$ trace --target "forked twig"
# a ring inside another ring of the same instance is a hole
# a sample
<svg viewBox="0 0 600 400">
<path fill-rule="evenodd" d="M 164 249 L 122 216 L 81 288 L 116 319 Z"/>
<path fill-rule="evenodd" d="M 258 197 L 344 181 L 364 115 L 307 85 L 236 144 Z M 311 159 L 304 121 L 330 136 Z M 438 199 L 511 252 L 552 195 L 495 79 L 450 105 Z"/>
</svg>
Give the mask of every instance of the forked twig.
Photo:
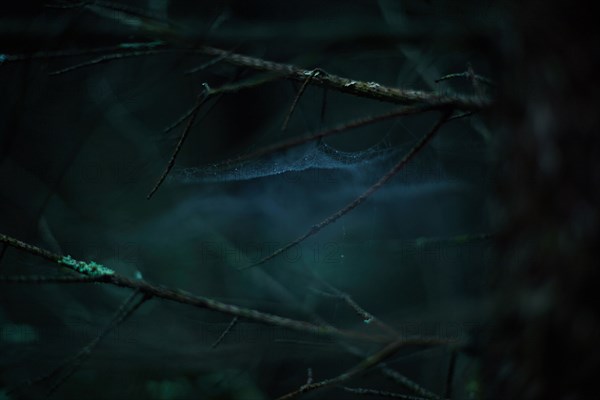
<svg viewBox="0 0 600 400">
<path fill-rule="evenodd" d="M 377 318 L 372 314 L 364 309 L 357 303 L 353 300 L 351 296 L 344 292 L 343 292 L 332 286 L 330 286 L 330 290 L 334 293 L 323 292 L 315 289 L 314 292 L 324 296 L 332 297 L 336 299 L 344 301 L 363 321 L 366 324 L 374 324 L 378 326 L 392 336 L 396 336 L 398 333 L 394 329 Z"/>
<path fill-rule="evenodd" d="M 456 364 L 457 358 L 458 353 L 456 349 L 452 349 L 449 362 L 447 375 L 445 384 L 444 397 L 446 399 L 450 399 L 452 395 L 453 383 Z"/>
<path fill-rule="evenodd" d="M 404 375 L 389 367 L 384 363 L 380 363 L 377 368 L 383 375 L 401 386 L 422 397 L 431 400 L 440 400 L 441 397 L 430 391 Z M 362 359 L 366 357 L 364 353 L 359 349 L 345 342 L 341 342 L 340 345 L 350 354 Z M 307 268 L 309 273 L 318 281 L 330 288 L 334 293 L 339 290 L 326 281 L 313 269 Z M 385 330 L 392 333 L 392 336 L 398 336 L 394 329 L 386 325 Z M 316 316 L 317 321 L 323 325 L 329 325 L 327 322 Z M 336 295 L 331 293 L 323 292 L 324 295 L 331 297 L 339 297 Z M 322 343 L 309 343 L 314 346 Z M 361 310 L 365 310 L 357 304 L 356 304 Z M 365 311 L 366 314 L 373 315 L 369 313 Z M 385 325 L 382 321 L 381 323 Z"/>
<path fill-rule="evenodd" d="M 366 310 L 355 301 L 354 301 L 350 295 L 342 291 L 325 280 L 315 271 L 313 269 L 309 269 L 309 271 L 317 281 L 328 289 L 332 293 L 317 291 L 317 293 L 342 300 L 362 319 L 364 323 L 377 325 L 381 329 L 393 337 L 398 336 L 398 332 L 390 326 Z"/>
<path fill-rule="evenodd" d="M 315 390 L 340 384 L 345 382 L 363 373 L 367 370 L 376 366 L 395 354 L 402 348 L 405 347 L 404 339 L 399 339 L 389 344 L 379 351 L 368 357 L 351 369 L 335 377 L 307 385 L 303 385 L 298 389 L 278 398 L 278 400 L 285 400 L 295 398 L 304 393 Z M 427 345 L 426 340 L 422 344 Z"/>
<path fill-rule="evenodd" d="M 370 187 L 362 194 L 344 207 L 326 218 L 314 226 L 301 236 L 253 264 L 238 269 L 242 270 L 247 269 L 264 264 L 274 258 L 319 232 L 321 230 L 356 208 L 371 196 L 375 192 L 388 182 L 393 177 L 431 140 L 447 120 L 452 111 L 446 110 L 430 131 L 424 136 L 420 140 L 405 156 L 374 184 Z"/>
</svg>

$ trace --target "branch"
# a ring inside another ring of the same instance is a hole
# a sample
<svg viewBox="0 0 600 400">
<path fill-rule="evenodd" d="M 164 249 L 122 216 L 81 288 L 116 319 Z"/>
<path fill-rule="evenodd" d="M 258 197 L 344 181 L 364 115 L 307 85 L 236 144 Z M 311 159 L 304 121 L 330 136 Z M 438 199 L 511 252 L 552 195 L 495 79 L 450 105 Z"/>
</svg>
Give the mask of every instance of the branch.
<svg viewBox="0 0 600 400">
<path fill-rule="evenodd" d="M 441 399 L 441 397 L 432 392 L 413 381 L 409 378 L 393 369 L 389 367 L 384 363 L 380 364 L 380 369 L 383 375 L 392 380 L 396 383 L 413 392 L 425 398 L 430 399 L 437 400 Z"/>
<path fill-rule="evenodd" d="M 285 78 L 303 82 L 310 76 L 310 83 L 320 86 L 361 97 L 399 104 L 427 104 L 440 109 L 450 107 L 467 111 L 481 111 L 491 106 L 491 100 L 481 96 L 449 95 L 433 92 L 388 87 L 375 82 L 358 81 L 330 74 L 322 70 L 317 74 L 312 70 L 304 69 L 288 64 L 283 64 L 243 55 L 207 46 L 203 46 L 195 50 L 199 53 L 219 58 L 225 62 L 262 71 L 279 73 Z"/>
<path fill-rule="evenodd" d="M 310 83 L 319 86 L 360 97 L 398 104 L 426 104 L 439 109 L 452 108 L 467 111 L 482 111 L 489 108 L 493 102 L 488 98 L 480 95 L 445 94 L 437 92 L 414 90 L 385 86 L 375 82 L 360 81 L 331 74 L 319 69 L 319 73 L 315 74 L 315 69 L 305 69 L 292 65 L 274 62 L 209 46 L 191 47 L 167 47 L 164 42 L 149 42 L 145 43 L 137 43 L 133 50 L 103 55 L 95 59 L 56 71 L 53 74 L 60 74 L 82 68 L 131 57 L 154 55 L 165 53 L 185 53 L 202 55 L 217 58 L 223 62 L 256 70 L 275 73 L 283 78 L 304 82 L 311 76 Z M 68 57 L 76 55 L 93 54 L 107 49 L 91 49 L 84 51 L 64 51 L 37 53 L 30 55 L 2 55 L 2 62 L 12 62 L 38 58 Z"/>
<path fill-rule="evenodd" d="M 282 247 L 255 263 L 238 269 L 242 270 L 261 265 L 267 262 L 314 235 L 327 226 L 333 223 L 356 208 L 371 196 L 375 192 L 388 182 L 393 177 L 431 140 L 450 116 L 451 111 L 445 111 L 442 116 L 428 133 L 395 165 L 383 176 L 374 184 L 370 187 L 361 195 L 341 209 L 327 217 L 327 218 L 315 225 L 308 231 L 298 238 Z"/>
<path fill-rule="evenodd" d="M 417 105 L 413 106 L 403 107 L 384 113 L 360 118 L 310 135 L 295 137 L 270 145 L 264 147 L 252 152 L 221 162 L 220 165 L 229 165 L 285 151 L 298 146 L 332 136 L 354 129 L 366 126 L 375 123 L 380 122 L 399 117 L 413 115 L 435 110 L 435 108 L 427 105 Z"/>
<path fill-rule="evenodd" d="M 342 330 L 329 326 L 320 326 L 307 322 L 292 319 L 251 309 L 225 303 L 206 297 L 197 296 L 182 290 L 170 288 L 150 283 L 140 279 L 131 279 L 113 272 L 100 275 L 92 274 L 86 275 L 96 278 L 90 281 L 136 290 L 147 296 L 154 297 L 213 311 L 266 324 L 311 334 L 361 340 L 371 342 L 386 343 L 389 337 L 380 335 L 370 335 L 352 331 Z M 0 233 L 0 241 L 18 249 L 54 262 L 59 265 L 64 266 L 61 262 L 65 257 L 26 243 Z M 447 339 L 428 337 L 412 337 L 403 339 L 406 345 L 419 345 L 425 342 L 434 345 L 449 344 Z M 75 271 L 85 276 L 81 271 Z"/>
<path fill-rule="evenodd" d="M 379 364 L 393 355 L 406 345 L 404 339 L 399 339 L 388 345 L 378 352 L 368 357 L 348 371 L 333 378 L 302 386 L 298 389 L 278 398 L 278 400 L 285 400 L 295 398 L 304 393 L 315 390 L 343 383 L 361 374 L 367 370 Z M 422 344 L 428 344 L 425 340 Z"/>
<path fill-rule="evenodd" d="M 159 188 L 175 164 L 176 158 L 180 151 L 196 119 L 201 107 L 208 98 L 210 90 L 209 86 L 204 82 L 204 89 L 202 93 L 198 95 L 196 103 L 189 117 L 188 121 L 180 138 L 165 169 L 152 189 L 146 199 L 150 199 Z"/>
</svg>

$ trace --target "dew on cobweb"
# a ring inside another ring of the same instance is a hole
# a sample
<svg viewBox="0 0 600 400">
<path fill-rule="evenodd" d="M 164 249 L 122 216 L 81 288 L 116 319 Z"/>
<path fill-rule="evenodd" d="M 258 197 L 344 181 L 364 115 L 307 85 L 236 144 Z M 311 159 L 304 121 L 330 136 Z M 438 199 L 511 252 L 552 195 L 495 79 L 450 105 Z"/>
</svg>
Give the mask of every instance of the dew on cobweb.
<svg viewBox="0 0 600 400">
<path fill-rule="evenodd" d="M 400 150 L 380 143 L 362 151 L 348 152 L 338 150 L 323 142 L 313 142 L 278 154 L 263 158 L 241 162 L 233 165 L 225 163 L 193 168 L 180 168 L 173 171 L 171 179 L 177 182 L 189 184 L 193 183 L 243 181 L 294 172 L 298 172 L 313 169 L 344 170 L 350 170 L 370 164 L 383 162 L 397 158 Z"/>
</svg>

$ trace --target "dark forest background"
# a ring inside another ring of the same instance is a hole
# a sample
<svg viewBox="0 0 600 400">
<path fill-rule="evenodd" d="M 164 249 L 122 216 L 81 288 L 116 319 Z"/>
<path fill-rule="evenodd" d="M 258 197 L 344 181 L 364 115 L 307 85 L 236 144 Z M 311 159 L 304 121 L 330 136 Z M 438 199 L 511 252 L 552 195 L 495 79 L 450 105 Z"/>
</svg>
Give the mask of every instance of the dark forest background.
<svg viewBox="0 0 600 400">
<path fill-rule="evenodd" d="M 223 1 L 125 0 L 117 2 L 20 2 L 1 6 L 0 28 L 0 233 L 63 255 L 103 264 L 121 275 L 179 289 L 227 303 L 297 319 L 374 335 L 381 328 L 350 305 L 349 298 L 403 336 L 434 336 L 452 341 L 448 346 L 407 346 L 378 366 L 343 384 L 302 394 L 306 398 L 381 398 L 390 393 L 433 399 L 590 399 L 599 365 L 595 252 L 598 224 L 597 50 L 593 16 L 584 5 L 503 1 Z M 131 291 L 99 283 L 41 284 L 0 282 L 0 399 L 31 398 L 269 399 L 297 390 L 311 377 L 315 382 L 338 376 L 382 345 L 299 332 L 240 318 L 215 347 L 232 316 L 153 298 L 104 336 L 82 363 L 70 359 L 102 333 Z M 284 130 L 282 126 L 302 84 L 211 57 L 177 51 L 107 60 L 69 71 L 63 69 L 98 57 L 97 48 L 137 49 L 142 42 L 175 48 L 208 45 L 237 53 L 387 86 L 492 100 L 491 105 L 451 120 L 398 174 L 360 206 L 305 241 L 260 266 L 238 271 L 291 241 L 363 193 L 418 142 L 439 117 L 434 113 L 423 113 L 371 124 L 282 152 L 229 166 L 222 161 L 295 137 L 394 109 L 397 105 L 351 95 L 308 83 Z M 150 200 L 146 198 L 168 163 L 185 125 L 165 130 L 193 107 L 203 89 L 253 81 L 253 86 L 209 99 L 202 107 L 167 179 Z M 63 270 L 4 243 L 0 249 L 0 276 L 47 275 Z M 82 54 L 66 58 L 48 55 L 81 50 Z M 351 392 L 343 387 L 373 389 L 371 393 Z"/>
</svg>

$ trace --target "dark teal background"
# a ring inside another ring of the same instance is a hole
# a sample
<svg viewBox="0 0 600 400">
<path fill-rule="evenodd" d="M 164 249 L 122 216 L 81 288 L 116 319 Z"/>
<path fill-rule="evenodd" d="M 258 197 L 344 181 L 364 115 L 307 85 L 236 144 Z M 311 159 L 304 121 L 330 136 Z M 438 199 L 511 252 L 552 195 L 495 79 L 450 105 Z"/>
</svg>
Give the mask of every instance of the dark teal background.
<svg viewBox="0 0 600 400">
<path fill-rule="evenodd" d="M 220 62 L 194 75 L 183 72 L 210 60 L 199 56 L 168 54 L 123 59 L 49 77 L 49 73 L 95 56 L 0 63 L 0 232 L 58 253 L 99 262 L 128 277 L 140 273 L 147 280 L 230 303 L 309 321 L 317 314 L 336 326 L 371 332 L 377 329 L 365 323 L 342 301 L 318 295 L 309 268 L 401 333 L 444 336 L 469 343 L 472 331 L 482 326 L 486 300 L 485 291 L 492 255 L 489 239 L 478 235 L 491 233 L 490 200 L 494 135 L 487 117 L 478 115 L 449 122 L 409 166 L 360 207 L 302 244 L 260 267 L 242 272 L 237 270 L 296 237 L 361 194 L 403 156 L 437 120 L 433 113 L 380 123 L 324 140 L 335 156 L 367 157 L 367 161 L 329 165 L 318 158 L 302 171 L 285 171 L 296 152 L 241 165 L 236 181 L 184 182 L 176 177 L 188 172 L 197 178 L 207 166 L 270 143 L 391 109 L 391 105 L 308 86 L 285 132 L 279 130 L 299 86 L 282 79 L 207 103 L 178 157 L 172 175 L 150 201 L 145 198 L 168 161 L 182 128 L 166 133 L 162 131 L 191 107 L 205 82 L 213 87 L 260 74 Z M 465 71 L 469 62 L 477 73 L 495 78 L 495 49 L 488 42 L 491 33 L 503 32 L 498 11 L 481 2 L 452 5 L 434 1 L 227 2 L 139 1 L 129 5 L 154 9 L 156 14 L 178 23 L 186 42 L 204 43 L 246 54 L 394 87 L 473 93 L 471 85 L 461 79 L 435 83 L 442 75 Z M 305 384 L 307 367 L 317 380 L 333 377 L 359 361 L 331 339 L 309 336 L 241 320 L 216 350 L 209 347 L 231 321 L 227 316 L 153 299 L 106 338 L 82 367 L 56 392 L 55 398 L 256 399 L 276 397 Z M 7 388 L 50 370 L 98 334 L 127 295 L 126 290 L 95 284 L 65 285 L 1 285 L 0 290 L 0 387 Z M 86 10 L 46 8 L 34 2 L 11 7 L 0 18 L 0 54 L 23 54 L 98 47 L 158 39 L 152 35 Z M 390 360 L 389 365 L 438 394 L 442 394 L 450 351 L 441 349 L 408 349 Z M 0 262 L 0 274 L 50 274 L 56 267 L 14 249 L 6 249 Z M 476 397 L 477 364 L 465 354 L 459 358 L 455 392 Z M 402 391 L 373 371 L 350 385 Z M 338 388 L 311 397 L 355 398 Z M 244 179 L 258 168 L 264 177 Z M 386 155 L 371 159 L 378 148 Z"/>
</svg>

